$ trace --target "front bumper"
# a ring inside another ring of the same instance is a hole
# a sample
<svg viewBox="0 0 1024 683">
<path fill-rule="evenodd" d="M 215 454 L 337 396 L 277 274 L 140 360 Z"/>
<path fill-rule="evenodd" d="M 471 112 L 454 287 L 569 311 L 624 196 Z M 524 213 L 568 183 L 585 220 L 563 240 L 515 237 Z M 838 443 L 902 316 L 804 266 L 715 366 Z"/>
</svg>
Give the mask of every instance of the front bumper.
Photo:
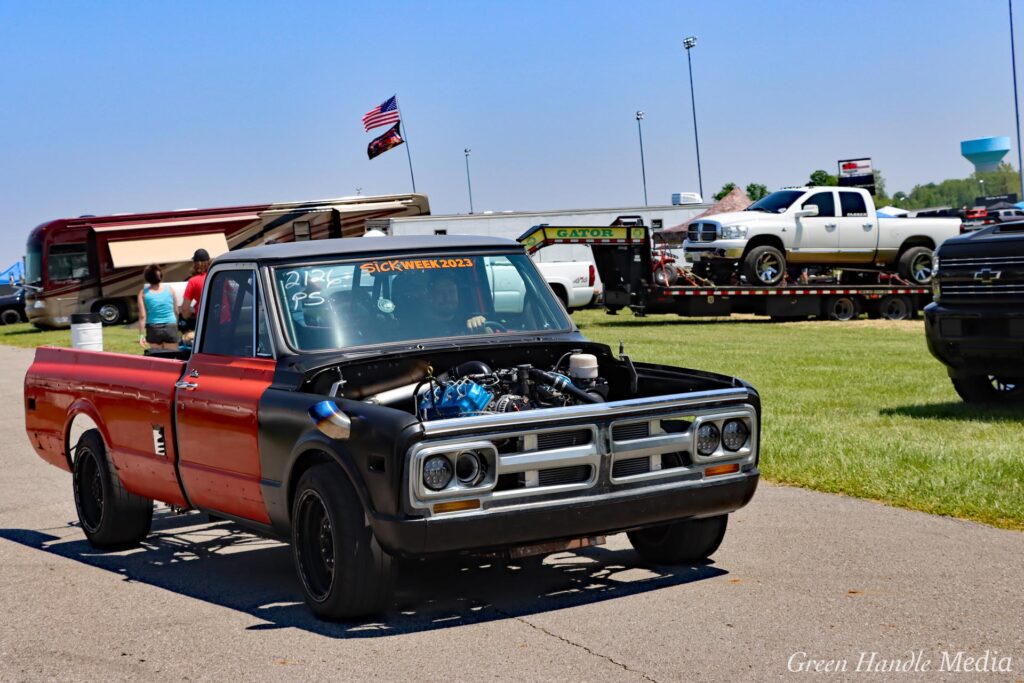
<svg viewBox="0 0 1024 683">
<path fill-rule="evenodd" d="M 378 540 L 389 553 L 405 556 L 419 556 L 467 551 L 479 552 L 567 538 L 615 533 L 631 529 L 690 518 L 707 517 L 733 512 L 747 504 L 755 493 L 760 473 L 753 464 L 747 470 L 739 473 L 695 482 L 684 488 L 672 484 L 622 491 L 603 496 L 590 496 L 539 503 L 506 511 L 487 511 L 449 516 L 398 519 L 380 516 L 372 517 L 371 524 Z"/>
<path fill-rule="evenodd" d="M 930 353 L 947 366 L 951 375 L 1004 374 L 1010 372 L 1019 373 L 1024 357 L 1024 308 L 999 306 L 951 305 L 940 303 L 931 303 L 924 310 L 927 341 Z"/>
<path fill-rule="evenodd" d="M 712 242 L 693 242 L 686 240 L 683 244 L 685 259 L 693 263 L 703 260 L 711 261 L 716 260 L 739 260 L 742 256 L 747 244 L 747 240 L 731 239 L 720 239 Z"/>
</svg>

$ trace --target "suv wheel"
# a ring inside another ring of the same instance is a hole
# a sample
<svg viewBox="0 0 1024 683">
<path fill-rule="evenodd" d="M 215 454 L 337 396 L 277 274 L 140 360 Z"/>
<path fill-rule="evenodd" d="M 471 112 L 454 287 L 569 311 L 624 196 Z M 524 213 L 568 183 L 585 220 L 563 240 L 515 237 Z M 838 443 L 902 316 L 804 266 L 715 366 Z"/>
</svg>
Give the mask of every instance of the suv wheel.
<svg viewBox="0 0 1024 683">
<path fill-rule="evenodd" d="M 1024 377 L 1011 377 L 987 375 L 972 375 L 951 378 L 955 390 L 965 402 L 986 404 L 1003 403 L 1024 403 Z"/>
</svg>

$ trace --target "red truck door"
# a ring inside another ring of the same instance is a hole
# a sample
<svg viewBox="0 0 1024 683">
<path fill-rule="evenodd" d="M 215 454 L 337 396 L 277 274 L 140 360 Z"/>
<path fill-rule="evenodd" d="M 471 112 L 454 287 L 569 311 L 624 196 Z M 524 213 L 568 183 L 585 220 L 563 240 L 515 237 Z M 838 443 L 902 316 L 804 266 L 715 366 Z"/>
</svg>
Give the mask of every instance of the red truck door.
<svg viewBox="0 0 1024 683">
<path fill-rule="evenodd" d="M 189 500 L 195 506 L 263 523 L 270 523 L 260 488 L 261 473 L 258 443 L 258 408 L 260 397 L 272 381 L 276 364 L 272 354 L 254 267 L 230 263 L 225 268 L 217 268 L 208 275 L 201 308 L 203 320 L 196 348 L 188 363 L 185 375 L 177 385 L 176 410 L 180 474 Z"/>
</svg>

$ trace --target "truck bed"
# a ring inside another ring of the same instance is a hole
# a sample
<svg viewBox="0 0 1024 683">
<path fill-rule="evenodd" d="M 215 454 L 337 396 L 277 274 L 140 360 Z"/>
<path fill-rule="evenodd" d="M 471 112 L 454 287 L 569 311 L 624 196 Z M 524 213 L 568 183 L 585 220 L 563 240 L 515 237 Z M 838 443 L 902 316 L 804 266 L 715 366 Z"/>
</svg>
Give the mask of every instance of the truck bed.
<svg viewBox="0 0 1024 683">
<path fill-rule="evenodd" d="M 32 446 L 43 459 L 65 470 L 71 470 L 69 434 L 73 422 L 87 416 L 100 430 L 113 464 L 127 489 L 132 493 L 178 505 L 186 505 L 175 470 L 177 456 L 173 427 L 173 407 L 176 381 L 183 375 L 185 363 L 180 360 L 40 346 L 25 378 L 26 429 Z"/>
</svg>

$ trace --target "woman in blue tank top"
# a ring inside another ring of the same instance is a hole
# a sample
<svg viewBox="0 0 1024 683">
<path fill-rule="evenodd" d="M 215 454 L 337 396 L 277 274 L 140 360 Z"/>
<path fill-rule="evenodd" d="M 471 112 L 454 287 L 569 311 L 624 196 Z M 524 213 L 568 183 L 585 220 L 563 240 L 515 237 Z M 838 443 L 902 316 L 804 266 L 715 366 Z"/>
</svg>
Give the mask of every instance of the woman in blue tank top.
<svg viewBox="0 0 1024 683">
<path fill-rule="evenodd" d="M 178 350 L 180 337 L 177 323 L 179 306 L 177 296 L 170 287 L 162 283 L 163 275 L 159 265 L 153 264 L 146 267 L 144 271 L 144 278 L 148 284 L 138 293 L 139 324 L 140 330 L 140 345 L 145 349 L 151 348 L 169 350 Z"/>
</svg>

